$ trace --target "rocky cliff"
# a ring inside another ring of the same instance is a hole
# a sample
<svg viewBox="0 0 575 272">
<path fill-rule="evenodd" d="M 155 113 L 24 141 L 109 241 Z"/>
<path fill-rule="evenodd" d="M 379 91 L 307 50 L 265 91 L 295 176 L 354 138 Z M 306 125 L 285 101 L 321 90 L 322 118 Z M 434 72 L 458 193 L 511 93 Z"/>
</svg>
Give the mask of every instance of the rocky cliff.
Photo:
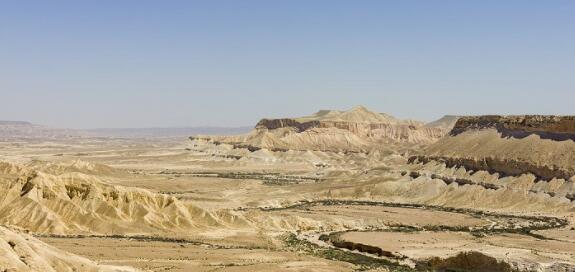
<svg viewBox="0 0 575 272">
<path fill-rule="evenodd" d="M 549 180 L 554 178 L 569 179 L 575 175 L 575 116 L 544 116 L 540 115 L 506 116 L 489 115 L 485 116 L 462 117 L 456 123 L 449 135 L 427 148 L 421 156 L 411 157 L 411 161 L 427 162 L 431 160 L 442 162 L 451 167 L 464 167 L 468 170 L 484 170 L 506 176 L 516 176 L 524 174 L 534 174 L 538 179 Z"/>
<path fill-rule="evenodd" d="M 231 143 L 237 146 L 244 145 L 275 150 L 301 150 L 338 151 L 366 152 L 391 143 L 428 144 L 436 141 L 448 133 L 451 127 L 427 125 L 421 122 L 409 120 L 400 120 L 389 115 L 370 111 L 364 107 L 359 106 L 347 111 L 340 111 L 322 110 L 312 115 L 298 118 L 263 119 L 257 123 L 254 131 L 247 135 L 236 137 L 212 137 L 216 141 L 222 143 Z"/>
<path fill-rule="evenodd" d="M 106 166 L 100 166 L 89 163 L 64 163 L 58 166 L 50 163 L 33 162 L 27 165 L 23 165 L 0 161 L 0 224 L 14 226 L 37 233 L 63 235 L 90 234 L 123 234 L 173 233 L 179 231 L 186 232 L 219 226 L 229 218 L 238 222 L 242 221 L 234 216 L 217 214 L 181 201 L 172 196 L 153 192 L 145 189 L 120 186 L 106 182 L 101 170 L 112 169 Z"/>
<path fill-rule="evenodd" d="M 256 129 L 262 129 L 271 130 L 285 128 L 293 128 L 296 132 L 301 133 L 314 128 L 325 129 L 329 129 L 333 128 L 348 131 L 360 137 L 378 137 L 387 138 L 398 141 L 417 142 L 423 142 L 432 141 L 443 136 L 445 132 L 436 128 L 430 128 L 408 124 L 372 123 L 367 123 L 344 121 L 315 121 L 299 122 L 293 119 L 263 119 L 257 124 Z"/>
<path fill-rule="evenodd" d="M 269 130 L 289 127 L 294 128 L 299 132 L 302 132 L 310 128 L 315 127 L 319 127 L 321 122 L 317 121 L 300 122 L 294 119 L 284 118 L 279 119 L 263 119 L 259 121 L 256 125 L 256 129 L 267 129 Z"/>
<path fill-rule="evenodd" d="M 450 134 L 454 136 L 469 130 L 478 129 L 487 129 L 491 128 L 496 130 L 506 137 L 524 138 L 533 134 L 537 135 L 544 139 L 550 139 L 559 141 L 568 140 L 575 140 L 575 116 L 532 115 L 510 116 L 488 115 L 486 116 L 473 116 L 460 118 L 456 123 Z"/>
</svg>

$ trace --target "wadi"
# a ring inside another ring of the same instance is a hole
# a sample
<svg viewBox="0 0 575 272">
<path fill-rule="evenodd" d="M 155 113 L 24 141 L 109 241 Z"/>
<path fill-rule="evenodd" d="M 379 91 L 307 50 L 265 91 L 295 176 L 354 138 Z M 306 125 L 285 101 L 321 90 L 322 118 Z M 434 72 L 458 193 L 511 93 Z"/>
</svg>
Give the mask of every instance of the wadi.
<svg viewBox="0 0 575 272">
<path fill-rule="evenodd" d="M 359 106 L 348 110 L 321 110 L 305 117 L 263 118 L 250 129 L 200 131 L 174 130 L 170 131 L 57 129 L 24 122 L 0 121 L 0 271 L 575 271 L 575 116 L 530 115 L 446 116 L 434 122 L 404 120 Z"/>
</svg>

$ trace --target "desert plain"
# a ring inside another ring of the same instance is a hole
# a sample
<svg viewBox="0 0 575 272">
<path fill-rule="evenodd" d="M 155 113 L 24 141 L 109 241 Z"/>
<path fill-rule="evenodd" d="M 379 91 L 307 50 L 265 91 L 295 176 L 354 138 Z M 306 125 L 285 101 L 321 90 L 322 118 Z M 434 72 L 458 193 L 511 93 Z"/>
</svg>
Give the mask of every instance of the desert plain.
<svg viewBox="0 0 575 272">
<path fill-rule="evenodd" d="M 24 123 L 2 122 L 0 149 L 0 265 L 1 271 L 575 271 L 575 118 L 568 116 L 448 116 L 430 123 L 399 119 L 360 106 L 346 111 L 323 110 L 306 117 L 261 120 L 249 131 L 236 135 L 138 136 L 51 129 Z"/>
</svg>

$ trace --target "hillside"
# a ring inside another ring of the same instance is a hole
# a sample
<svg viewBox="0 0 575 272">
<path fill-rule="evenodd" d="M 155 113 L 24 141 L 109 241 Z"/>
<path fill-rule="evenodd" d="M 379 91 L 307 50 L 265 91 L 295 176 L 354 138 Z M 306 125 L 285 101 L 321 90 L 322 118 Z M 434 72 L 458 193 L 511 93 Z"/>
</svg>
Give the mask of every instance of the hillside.
<svg viewBox="0 0 575 272">
<path fill-rule="evenodd" d="M 145 189 L 120 186 L 108 183 L 102 178 L 109 168 L 88 163 L 78 163 L 57 165 L 51 164 L 43 166 L 36 162 L 30 165 L 22 165 L 6 162 L 0 162 L 0 224 L 22 228 L 38 233 L 55 234 L 129 234 L 174 233 L 182 231 L 200 230 L 224 224 L 226 220 L 235 218 L 221 219 L 216 215 L 195 206 L 180 201 L 172 196 L 154 193 Z"/>
<path fill-rule="evenodd" d="M 461 116 L 450 115 L 446 115 L 441 118 L 435 121 L 425 124 L 426 127 L 439 128 L 449 131 L 453 128 Z"/>
<path fill-rule="evenodd" d="M 46 244 L 31 236 L 2 226 L 0 226 L 0 268 L 4 271 L 20 271 L 24 272 L 43 271 L 47 272 L 66 271 L 116 272 L 134 272 L 139 270 L 128 267 L 119 267 L 99 265 L 87 259 L 61 250 Z"/>
<path fill-rule="evenodd" d="M 462 166 L 469 170 L 484 170 L 498 173 L 503 176 L 508 175 L 515 176 L 528 173 L 534 175 L 538 178 L 548 180 L 555 178 L 569 179 L 575 175 L 575 116 L 552 116 L 528 115 L 526 116 L 488 116 L 464 117 L 459 119 L 449 135 L 427 148 L 418 160 L 437 160 L 445 162 L 449 165 Z"/>
<path fill-rule="evenodd" d="M 274 150 L 309 150 L 343 152 L 364 152 L 381 149 L 393 144 L 428 144 L 436 141 L 446 134 L 451 128 L 429 125 L 420 122 L 409 120 L 401 120 L 389 115 L 371 111 L 362 106 L 358 106 L 348 111 L 322 110 L 312 115 L 298 118 L 263 119 L 257 123 L 254 130 L 246 135 L 231 137 L 192 137 L 197 140 L 201 139 L 222 143 L 232 144 L 238 147 L 247 146 L 254 149 L 263 148 Z"/>
</svg>

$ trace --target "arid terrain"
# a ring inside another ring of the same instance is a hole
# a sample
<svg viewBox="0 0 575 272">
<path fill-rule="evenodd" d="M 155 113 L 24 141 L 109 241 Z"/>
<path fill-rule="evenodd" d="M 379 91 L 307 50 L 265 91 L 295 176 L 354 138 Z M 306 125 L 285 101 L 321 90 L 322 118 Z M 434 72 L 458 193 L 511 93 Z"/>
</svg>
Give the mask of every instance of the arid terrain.
<svg viewBox="0 0 575 272">
<path fill-rule="evenodd" d="M 263 119 L 248 133 L 236 135 L 172 135 L 146 131 L 144 135 L 129 131 L 97 132 L 51 129 L 23 122 L 1 122 L 0 128 L 0 271 L 575 271 L 575 116 L 448 116 L 431 123 L 400 119 L 360 107 L 345 111 L 322 110 L 312 115 L 298 118 Z"/>
</svg>

